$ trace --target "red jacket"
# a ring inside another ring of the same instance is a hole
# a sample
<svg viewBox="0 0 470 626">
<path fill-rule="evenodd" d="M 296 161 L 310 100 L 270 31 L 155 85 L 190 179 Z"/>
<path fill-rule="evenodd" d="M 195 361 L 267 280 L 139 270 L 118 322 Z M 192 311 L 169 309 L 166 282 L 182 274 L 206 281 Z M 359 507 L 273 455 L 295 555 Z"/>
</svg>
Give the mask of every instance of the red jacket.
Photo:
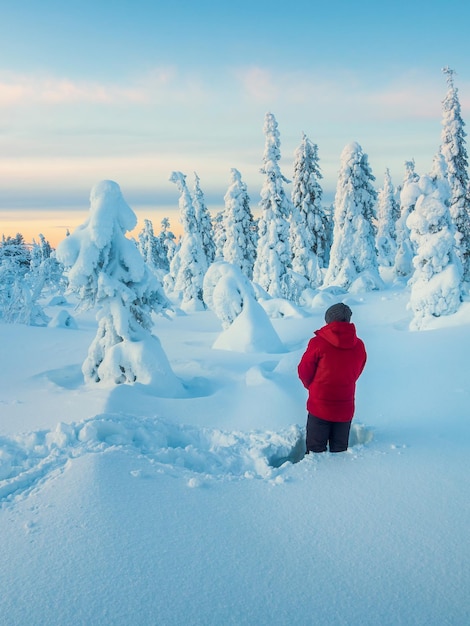
<svg viewBox="0 0 470 626">
<path fill-rule="evenodd" d="M 324 420 L 341 422 L 353 420 L 355 405 L 355 392 L 356 382 L 363 370 L 366 362 L 366 354 L 364 343 L 357 336 L 354 324 L 347 322 L 331 322 L 315 332 L 315 336 L 311 339 L 298 367 L 299 378 L 309 393 L 307 403 L 307 409 L 309 413 Z"/>
</svg>

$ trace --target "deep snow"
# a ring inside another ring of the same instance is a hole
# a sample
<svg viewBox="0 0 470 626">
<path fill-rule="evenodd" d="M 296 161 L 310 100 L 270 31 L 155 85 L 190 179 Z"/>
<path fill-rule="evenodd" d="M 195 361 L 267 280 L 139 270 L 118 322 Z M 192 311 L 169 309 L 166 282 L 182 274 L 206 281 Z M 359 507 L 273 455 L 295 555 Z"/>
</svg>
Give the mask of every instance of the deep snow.
<svg viewBox="0 0 470 626">
<path fill-rule="evenodd" d="M 0 613 L 2 625 L 235 625 L 388 624 L 467 625 L 470 621 L 470 548 L 469 413 L 470 375 L 470 302 L 464 302 L 455 316 L 436 319 L 433 330 L 409 332 L 408 288 L 390 283 L 385 290 L 343 298 L 352 307 L 355 326 L 368 351 L 368 365 L 358 384 L 355 424 L 348 453 L 303 456 L 306 394 L 296 375 L 296 366 L 312 332 L 322 325 L 325 307 L 342 298 L 326 292 L 313 299 L 313 306 L 299 310 L 268 304 L 270 315 L 282 310 L 288 314 L 271 320 L 283 346 L 283 352 L 238 352 L 212 349 L 223 327 L 211 311 L 155 319 L 155 332 L 185 389 L 184 398 L 160 398 L 146 385 L 84 386 L 81 367 L 97 328 L 93 312 L 78 315 L 71 303 L 67 308 L 79 328 L 43 328 L 0 324 L 2 375 L 0 379 L 0 534 L 2 541 Z M 58 309 L 45 308 L 51 317 Z"/>
</svg>

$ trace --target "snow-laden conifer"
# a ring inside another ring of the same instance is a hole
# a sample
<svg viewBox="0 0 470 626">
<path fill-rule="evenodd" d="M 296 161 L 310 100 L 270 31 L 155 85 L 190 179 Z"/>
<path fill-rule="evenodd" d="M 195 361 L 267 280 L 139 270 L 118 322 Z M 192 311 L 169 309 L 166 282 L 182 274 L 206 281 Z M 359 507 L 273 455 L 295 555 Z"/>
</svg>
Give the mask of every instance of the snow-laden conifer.
<svg viewBox="0 0 470 626">
<path fill-rule="evenodd" d="M 252 284 L 236 265 L 221 261 L 213 263 L 209 268 L 204 279 L 204 298 L 207 305 L 221 321 L 224 330 L 217 338 L 213 345 L 214 349 L 220 349 L 241 352 L 260 352 L 277 353 L 285 351 L 283 345 L 263 307 L 256 301 L 254 289 Z"/>
<path fill-rule="evenodd" d="M 391 179 L 390 171 L 387 167 L 384 177 L 384 186 L 378 191 L 377 212 L 377 235 L 376 237 L 379 265 L 386 267 L 394 266 L 397 249 L 396 240 L 396 223 L 399 216 L 399 206 L 396 197 L 396 191 Z"/>
<path fill-rule="evenodd" d="M 172 233 L 168 233 L 166 229 L 166 224 L 170 225 L 166 217 L 162 222 L 162 230 L 159 236 L 155 235 L 152 221 L 144 218 L 144 225 L 138 236 L 138 247 L 146 263 L 153 272 L 162 274 L 169 271 L 169 255 L 168 244 Z"/>
<path fill-rule="evenodd" d="M 194 176 L 193 203 L 195 212 L 196 222 L 198 226 L 204 253 L 207 260 L 207 265 L 210 265 L 213 261 L 215 257 L 215 246 L 213 228 L 210 214 L 206 204 L 205 197 L 200 185 L 200 179 L 195 171 Z"/>
<path fill-rule="evenodd" d="M 166 260 L 162 268 L 169 271 L 169 265 L 172 259 L 176 252 L 177 248 L 177 244 L 175 235 L 170 229 L 170 220 L 166 217 L 161 220 L 161 229 L 158 237 L 160 242 L 161 251 L 162 249 L 166 255 Z"/>
<path fill-rule="evenodd" d="M 57 250 L 57 258 L 68 268 L 69 288 L 78 295 L 84 308 L 97 306 L 98 331 L 89 349 L 82 371 L 87 382 L 129 383 L 138 382 L 150 384 L 162 395 L 173 395 L 179 391 L 180 385 L 171 368 L 158 339 L 151 334 L 151 313 L 160 311 L 169 306 L 160 284 L 147 267 L 134 241 L 127 238 L 126 233 L 133 230 L 137 222 L 135 214 L 126 202 L 117 183 L 105 180 L 94 186 L 90 195 L 90 214 L 88 220 L 60 243 Z"/>
<path fill-rule="evenodd" d="M 139 250 L 145 261 L 150 269 L 155 273 L 159 265 L 160 256 L 159 251 L 159 243 L 154 233 L 152 221 L 144 218 L 144 225 L 138 236 L 138 244 Z"/>
<path fill-rule="evenodd" d="M 456 228 L 457 252 L 462 262 L 465 281 L 470 281 L 470 200 L 467 193 L 469 182 L 468 169 L 468 159 L 464 129 L 465 123 L 461 116 L 461 108 L 457 89 L 454 84 L 453 77 L 455 72 L 446 66 L 443 70 L 447 78 L 448 90 L 443 103 L 443 113 L 441 139 L 441 150 L 447 166 L 447 175 L 451 192 L 449 211 Z"/>
<path fill-rule="evenodd" d="M 415 163 L 413 159 L 405 162 L 405 176 L 400 191 L 400 216 L 396 223 L 396 230 L 397 250 L 394 269 L 395 275 L 401 278 L 407 278 L 413 273 L 413 260 L 414 252 L 413 245 L 410 239 L 410 232 L 407 223 L 407 219 L 414 209 L 417 199 L 421 193 L 419 185 L 419 176 L 415 171 Z"/>
<path fill-rule="evenodd" d="M 47 258 L 41 265 L 41 253 L 39 244 L 33 245 L 34 256 L 25 241 L 22 234 L 18 232 L 15 237 L 3 236 L 0 246 L 0 316 L 6 323 L 18 323 L 30 325 L 46 325 L 49 320 L 38 301 L 48 278 L 60 281 L 62 267 L 56 276 L 53 272 L 49 275 L 46 269 L 58 265 L 54 260 L 49 263 Z M 50 255 L 51 250 L 44 246 L 43 252 Z"/>
<path fill-rule="evenodd" d="M 349 290 L 367 290 L 379 288 L 383 285 L 378 270 L 377 252 L 375 246 L 375 228 L 373 222 L 375 218 L 375 206 L 377 194 L 371 182 L 375 180 L 369 165 L 367 156 L 357 142 L 352 142 L 343 149 L 335 199 L 333 241 L 330 256 L 330 263 L 323 283 L 327 286 L 336 286 Z"/>
<path fill-rule="evenodd" d="M 462 265 L 455 252 L 455 227 L 451 218 L 448 205 L 451 192 L 447 180 L 445 158 L 439 153 L 434 162 L 433 169 L 430 175 L 422 176 L 418 184 L 421 193 L 416 202 L 414 211 L 409 215 L 407 222 L 411 239 L 416 247 L 416 254 L 413 260 L 415 269 L 411 282 L 410 306 L 414 315 L 410 328 L 419 330 L 425 328 L 431 318 L 456 313 L 461 301 Z"/>
<path fill-rule="evenodd" d="M 246 185 L 242 180 L 240 172 L 232 167 L 230 183 L 224 198 L 225 206 L 223 216 L 224 241 L 222 249 L 222 254 L 225 261 L 238 267 L 247 278 L 252 279 L 253 275 L 253 268 L 256 256 L 254 219 L 250 206 L 250 200 Z"/>
<path fill-rule="evenodd" d="M 261 215 L 258 225 L 258 233 L 257 256 L 254 267 L 253 280 L 271 296 L 291 299 L 291 284 L 289 272 L 291 265 L 291 254 L 289 238 L 289 221 L 292 211 L 292 205 L 284 189 L 284 183 L 290 182 L 282 175 L 279 164 L 280 155 L 280 138 L 277 122 L 273 114 L 267 112 L 264 123 L 265 147 L 263 158 L 264 167 L 260 170 L 265 176 L 265 181 L 261 190 L 261 198 L 260 203 Z"/>
<path fill-rule="evenodd" d="M 170 271 L 165 280 L 165 285 L 167 289 L 176 293 L 180 299 L 180 305 L 183 310 L 192 311 L 205 309 L 202 292 L 204 275 L 207 270 L 207 257 L 203 250 L 203 246 L 192 199 L 186 183 L 186 175 L 176 171 L 171 174 L 170 181 L 175 183 L 180 193 L 179 205 L 180 211 L 180 219 L 183 229 L 183 233 L 179 247 L 170 263 Z"/>
<path fill-rule="evenodd" d="M 224 210 L 218 211 L 213 220 L 214 239 L 215 245 L 215 257 L 217 261 L 223 259 L 223 248 L 226 241 L 226 237 L 224 225 Z"/>
<path fill-rule="evenodd" d="M 319 166 L 318 147 L 303 133 L 302 140 L 294 155 L 294 168 L 292 196 L 293 211 L 291 225 L 292 268 L 294 272 L 303 276 L 310 287 L 317 287 L 322 281 L 322 275 L 320 269 L 327 266 L 328 225 L 326 216 L 321 204 L 323 191 L 319 181 L 323 177 Z"/>
</svg>

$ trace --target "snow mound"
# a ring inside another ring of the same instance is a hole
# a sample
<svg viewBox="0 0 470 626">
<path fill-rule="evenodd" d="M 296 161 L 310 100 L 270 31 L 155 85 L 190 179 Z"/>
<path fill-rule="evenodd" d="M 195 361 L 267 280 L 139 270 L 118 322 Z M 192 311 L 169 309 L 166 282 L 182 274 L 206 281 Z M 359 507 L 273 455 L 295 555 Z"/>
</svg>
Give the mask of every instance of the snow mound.
<svg viewBox="0 0 470 626">
<path fill-rule="evenodd" d="M 78 327 L 77 323 L 73 316 L 69 314 L 66 310 L 61 310 L 49 321 L 48 326 L 51 327 L 63 328 L 76 330 Z"/>
<path fill-rule="evenodd" d="M 302 318 L 306 317 L 306 313 L 300 308 L 290 301 L 280 298 L 269 298 L 271 299 L 261 300 L 259 302 L 270 318 Z"/>
</svg>

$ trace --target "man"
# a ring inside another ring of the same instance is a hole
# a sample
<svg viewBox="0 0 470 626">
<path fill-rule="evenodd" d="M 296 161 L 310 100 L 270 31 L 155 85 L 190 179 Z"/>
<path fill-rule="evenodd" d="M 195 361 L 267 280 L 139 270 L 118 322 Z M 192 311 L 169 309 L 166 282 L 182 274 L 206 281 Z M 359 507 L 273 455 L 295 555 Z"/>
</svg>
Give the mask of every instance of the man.
<svg viewBox="0 0 470 626">
<path fill-rule="evenodd" d="M 364 368 L 367 356 L 364 344 L 357 336 L 355 326 L 350 322 L 352 311 L 345 303 L 338 303 L 328 308 L 325 314 L 326 325 L 315 332 L 315 336 L 311 339 L 298 367 L 299 378 L 308 392 L 307 408 L 308 412 L 306 435 L 307 452 L 326 452 L 328 443 L 330 452 L 342 452 L 348 449 L 349 433 L 355 407 L 355 392 L 356 382 Z"/>
</svg>

